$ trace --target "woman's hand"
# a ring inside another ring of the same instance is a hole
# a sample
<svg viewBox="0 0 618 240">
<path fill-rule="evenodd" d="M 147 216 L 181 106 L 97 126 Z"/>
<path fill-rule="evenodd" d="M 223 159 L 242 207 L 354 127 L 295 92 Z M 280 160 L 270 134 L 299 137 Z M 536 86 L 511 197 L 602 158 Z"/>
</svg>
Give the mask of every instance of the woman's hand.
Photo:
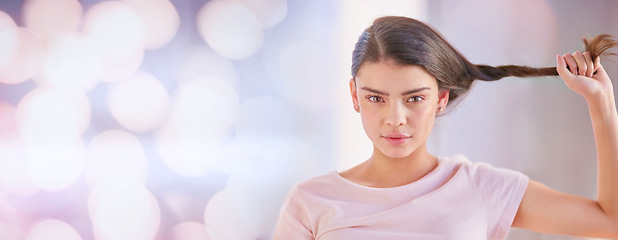
<svg viewBox="0 0 618 240">
<path fill-rule="evenodd" d="M 600 62 L 600 58 L 598 57 L 592 61 L 590 52 L 579 52 L 579 51 L 572 54 L 557 55 L 557 71 L 565 83 L 568 87 L 582 96 L 588 101 L 595 100 L 600 100 L 607 97 L 613 98 L 613 87 L 609 77 Z"/>
<path fill-rule="evenodd" d="M 530 181 L 515 218 L 512 226 L 548 233 L 587 237 L 618 238 L 618 184 L 618 113 L 615 105 L 612 84 L 599 59 L 592 60 L 589 53 L 574 52 L 576 53 L 557 56 L 557 71 L 568 87 L 582 96 L 587 100 L 596 144 L 598 168 L 597 177 L 597 199 L 593 200 L 552 190 L 537 182 Z"/>
</svg>

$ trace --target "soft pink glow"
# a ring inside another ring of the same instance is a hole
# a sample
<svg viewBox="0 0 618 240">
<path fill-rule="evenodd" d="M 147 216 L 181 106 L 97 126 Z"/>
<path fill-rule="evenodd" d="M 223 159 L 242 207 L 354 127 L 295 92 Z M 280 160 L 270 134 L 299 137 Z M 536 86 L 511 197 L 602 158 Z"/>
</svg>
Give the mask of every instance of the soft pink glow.
<svg viewBox="0 0 618 240">
<path fill-rule="evenodd" d="M 15 84 L 23 82 L 34 76 L 40 69 L 44 61 L 44 47 L 40 38 L 36 33 L 28 29 L 20 27 L 16 29 L 17 35 L 19 39 L 19 46 L 15 55 L 7 65 L 0 69 L 0 82 L 10 84 Z M 10 39 L 8 45 L 14 45 Z M 5 34 L 5 32 L 0 32 L 1 36 Z"/>
<path fill-rule="evenodd" d="M 268 28 L 274 26 L 285 18 L 287 14 L 287 0 L 238 0 L 243 4 L 258 18 L 263 28 Z"/>
<path fill-rule="evenodd" d="M 144 40 L 146 36 L 146 28 L 144 23 L 133 8 L 122 2 L 110 1 L 105 1 L 97 4 L 88 10 L 85 17 L 84 24 L 84 32 L 88 37 L 97 55 L 101 60 L 103 64 L 103 75 L 102 80 L 107 81 L 119 81 L 133 74 L 138 68 L 142 61 L 144 48 Z"/>
<path fill-rule="evenodd" d="M 172 123 L 181 134 L 186 134 L 196 136 L 221 136 L 227 133 L 234 124 L 237 118 L 239 105 L 239 98 L 236 89 L 227 81 L 220 79 L 209 77 L 194 80 L 180 87 L 174 95 L 174 104 L 171 118 Z"/>
<path fill-rule="evenodd" d="M 7 139 L 16 135 L 17 131 L 15 119 L 16 110 L 14 106 L 10 103 L 0 98 L 0 140 Z"/>
<path fill-rule="evenodd" d="M 237 118 L 239 101 L 236 91 L 228 82 L 214 78 L 200 78 L 183 85 L 174 95 L 174 103 L 171 116 L 165 126 L 160 129 L 157 136 L 157 149 L 161 157 L 168 167 L 178 174 L 186 176 L 201 176 L 217 161 L 222 157 L 221 139 L 229 133 Z"/>
<path fill-rule="evenodd" d="M 147 164 L 142 145 L 136 137 L 126 132 L 118 130 L 110 130 L 98 134 L 89 144 L 87 150 L 87 157 L 84 174 L 89 187 L 93 187 L 97 182 L 113 175 L 121 174 L 134 177 L 141 182 L 145 181 L 147 173 Z"/>
<path fill-rule="evenodd" d="M 235 1 L 219 0 L 213 0 L 204 5 L 197 15 L 196 20 L 198 30 L 203 39 L 212 47 L 214 51 L 225 58 L 233 60 L 245 59 L 251 56 L 261 48 L 263 43 L 263 36 L 262 27 L 259 21 L 251 11 L 243 4 Z"/>
<path fill-rule="evenodd" d="M 12 224 L 8 223 L 3 223 L 5 222 L 0 221 L 0 234 L 7 239 L 26 239 L 26 233 L 17 225 Z"/>
<path fill-rule="evenodd" d="M 201 223 L 193 222 L 183 222 L 178 224 L 173 227 L 171 232 L 172 236 L 172 240 L 200 240 L 211 239 L 207 233 L 205 225 Z"/>
<path fill-rule="evenodd" d="M 24 175 L 21 166 L 23 161 L 19 160 L 24 158 L 23 149 L 18 142 L 18 134 L 15 121 L 15 108 L 9 103 L 0 99 L 0 198 L 11 191 Z"/>
<path fill-rule="evenodd" d="M 254 194 L 249 191 L 241 189 L 227 188 L 211 198 L 205 210 L 205 224 L 208 231 L 212 236 L 213 239 L 239 240 L 250 239 L 256 239 L 260 233 L 262 228 L 263 209 L 261 203 Z"/>
<path fill-rule="evenodd" d="M 27 167 L 29 176 L 37 186 L 43 190 L 55 192 L 63 190 L 71 186 L 78 180 L 82 173 L 83 169 L 85 154 L 84 144 L 79 140 L 65 140 L 60 139 L 53 141 L 48 141 L 26 144 L 27 158 Z"/>
<path fill-rule="evenodd" d="M 180 25 L 180 18 L 175 8 L 169 0 L 124 0 L 127 4 L 133 8 L 145 24 L 146 31 L 146 35 L 144 44 L 146 49 L 156 49 L 161 47 L 168 43 L 176 34 Z"/>
<path fill-rule="evenodd" d="M 240 84 L 238 71 L 232 62 L 218 55 L 211 49 L 207 46 L 203 45 L 197 45 L 189 48 L 186 55 L 183 60 L 179 69 L 177 78 L 179 83 L 182 85 L 187 84 L 192 81 L 200 78 L 209 77 L 220 79 L 224 79 L 234 87 L 238 88 Z"/>
<path fill-rule="evenodd" d="M 167 125 L 160 130 L 157 136 L 156 144 L 159 155 L 167 167 L 177 174 L 182 176 L 193 177 L 198 177 L 202 176 L 209 170 L 216 160 L 220 159 L 220 145 L 219 140 L 213 137 L 203 136 L 192 136 L 181 132 L 172 125 Z"/>
<path fill-rule="evenodd" d="M 138 72 L 127 80 L 113 84 L 108 92 L 107 99 L 107 104 L 112 114 L 121 125 L 131 131 L 136 132 L 145 132 L 150 131 L 158 127 L 167 115 L 170 108 L 171 102 L 169 95 L 164 87 L 156 77 L 146 72 Z"/>
<path fill-rule="evenodd" d="M 4 66 L 8 64 L 15 56 L 19 48 L 19 38 L 16 25 L 12 18 L 9 15 L 2 11 L 0 11 L 0 72 Z"/>
<path fill-rule="evenodd" d="M 27 190 L 23 193 L 33 192 L 34 189 L 27 187 L 28 185 L 32 185 L 31 180 L 28 178 L 26 166 L 24 159 L 26 159 L 26 155 L 23 147 L 19 141 L 15 139 L 0 139 L 0 198 L 6 194 L 15 191 L 17 192 Z M 26 186 L 25 190 L 20 188 Z"/>
<path fill-rule="evenodd" d="M 80 25 L 83 12 L 81 4 L 76 0 L 25 0 L 22 9 L 22 16 L 25 26 L 40 34 L 46 41 L 60 34 L 76 31 Z"/>
<path fill-rule="evenodd" d="M 47 57 L 40 76 L 46 82 L 40 84 L 50 84 L 55 87 L 61 88 L 76 89 L 86 92 L 95 87 L 98 83 L 102 73 L 102 64 L 95 54 L 93 48 L 89 43 L 84 35 L 75 33 L 58 36 L 49 42 Z M 35 78 L 35 82 L 39 78 L 38 76 Z"/>
<path fill-rule="evenodd" d="M 145 188 L 143 184 L 133 177 L 124 175 L 114 175 L 98 182 L 91 191 L 88 200 L 88 209 L 93 225 L 96 238 L 100 240 L 127 239 L 132 239 L 141 240 L 152 239 L 159 227 L 161 217 L 158 203 L 149 191 Z"/>
<path fill-rule="evenodd" d="M 52 142 L 64 139 L 72 140 L 81 136 L 84 132 L 90 123 L 91 108 L 87 96 L 82 93 L 50 88 L 45 88 L 41 89 L 35 89 L 22 98 L 17 107 L 16 120 L 22 137 L 28 142 L 47 141 Z"/>
<path fill-rule="evenodd" d="M 66 223 L 58 220 L 53 219 L 49 219 L 40 222 L 35 225 L 30 231 L 27 238 L 29 240 L 60 240 L 58 239 L 67 240 L 81 240 L 81 238 L 75 229 Z"/>
</svg>

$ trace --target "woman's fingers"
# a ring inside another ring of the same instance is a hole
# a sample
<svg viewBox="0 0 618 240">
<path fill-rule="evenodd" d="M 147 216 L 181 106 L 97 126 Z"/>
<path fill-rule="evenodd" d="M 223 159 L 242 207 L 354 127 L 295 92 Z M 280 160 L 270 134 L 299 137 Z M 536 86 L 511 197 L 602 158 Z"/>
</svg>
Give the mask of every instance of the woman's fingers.
<svg viewBox="0 0 618 240">
<path fill-rule="evenodd" d="M 598 68 L 601 66 L 600 62 L 600 58 L 598 55 L 594 61 L 594 72 L 597 72 Z"/>
<path fill-rule="evenodd" d="M 569 72 L 569 69 L 567 69 L 566 57 L 558 55 L 556 56 L 557 62 L 557 71 L 562 78 L 565 79 L 569 77 L 569 74 L 572 74 L 572 72 Z M 572 67 L 571 69 L 573 69 Z"/>
<path fill-rule="evenodd" d="M 585 58 L 582 52 L 576 51 L 578 52 L 573 53 L 573 57 L 577 64 L 578 69 L 577 70 L 577 75 L 586 75 L 587 69 L 588 69 Z"/>
<path fill-rule="evenodd" d="M 586 76 L 591 78 L 595 70 L 595 66 L 594 66 L 590 52 L 584 52 L 583 55 L 587 66 Z"/>
<path fill-rule="evenodd" d="M 577 65 L 577 63 L 574 58 L 571 54 L 565 54 L 564 53 L 563 58 L 565 61 L 567 66 L 572 74 L 576 75 L 577 73 L 576 71 L 578 70 Z"/>
<path fill-rule="evenodd" d="M 583 76 L 592 77 L 598 68 L 600 64 L 600 60 L 598 57 L 593 61 L 590 52 L 582 52 L 577 51 L 572 54 L 564 54 L 562 57 L 565 61 L 571 73 L 575 75 L 579 75 Z"/>
</svg>

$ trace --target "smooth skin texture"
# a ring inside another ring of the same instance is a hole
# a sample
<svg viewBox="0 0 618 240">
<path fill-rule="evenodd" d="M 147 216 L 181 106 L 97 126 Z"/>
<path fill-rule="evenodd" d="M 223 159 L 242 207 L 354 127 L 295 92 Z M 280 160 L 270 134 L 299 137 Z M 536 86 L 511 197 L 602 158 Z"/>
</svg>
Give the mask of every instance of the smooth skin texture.
<svg viewBox="0 0 618 240">
<path fill-rule="evenodd" d="M 598 162 L 597 201 L 559 192 L 550 189 L 535 181 L 530 182 L 512 226 L 541 232 L 585 237 L 618 238 L 618 116 L 616 109 L 612 84 L 609 77 L 601 64 L 599 58 L 592 60 L 588 52 L 577 52 L 557 57 L 557 70 L 560 76 L 568 87 L 580 95 L 587 101 L 591 118 L 596 145 Z"/>
<path fill-rule="evenodd" d="M 384 61 L 363 63 L 355 79 L 350 80 L 350 90 L 355 109 L 360 113 L 364 129 L 374 146 L 373 154 L 368 160 L 340 174 L 344 178 L 365 186 L 381 188 L 401 186 L 416 181 L 437 167 L 437 158 L 427 151 L 426 142 L 432 130 L 436 114 L 445 107 L 448 101 L 448 91 L 439 90 L 435 78 L 421 67 L 412 65 L 401 65 L 389 60 Z M 560 76 L 568 87 L 586 99 L 592 121 L 598 156 L 598 168 L 597 201 L 555 191 L 535 181 L 530 181 L 512 226 L 539 232 L 585 237 L 618 238 L 618 116 L 616 109 L 612 84 L 599 59 L 592 60 L 589 53 L 576 52 L 557 57 L 557 69 Z"/>
<path fill-rule="evenodd" d="M 437 166 L 437 158 L 427 152 L 426 141 L 432 130 L 438 107 L 445 107 L 448 100 L 448 91 L 439 91 L 436 79 L 421 67 L 410 65 L 400 65 L 388 60 L 375 63 L 369 62 L 363 64 L 358 71 L 356 79 L 350 80 L 350 89 L 355 107 L 360 113 L 364 130 L 373 143 L 374 148 L 372 156 L 366 161 L 355 167 L 341 173 L 342 177 L 359 184 L 372 187 L 392 187 L 404 185 L 415 181 L 428 173 Z"/>
</svg>

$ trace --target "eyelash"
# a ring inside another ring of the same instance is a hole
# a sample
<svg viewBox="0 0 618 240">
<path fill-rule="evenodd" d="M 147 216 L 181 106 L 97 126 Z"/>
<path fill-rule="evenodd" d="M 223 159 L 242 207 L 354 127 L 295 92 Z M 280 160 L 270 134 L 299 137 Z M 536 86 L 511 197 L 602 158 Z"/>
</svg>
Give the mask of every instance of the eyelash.
<svg viewBox="0 0 618 240">
<path fill-rule="evenodd" d="M 382 97 L 375 95 L 370 95 L 365 97 L 371 102 L 377 103 L 378 102 L 384 102 L 384 100 Z M 426 99 L 425 98 L 424 96 L 413 96 L 407 99 L 406 102 L 410 102 L 415 103 L 421 102 Z M 412 100 L 412 99 L 416 99 L 418 100 Z"/>
<path fill-rule="evenodd" d="M 424 96 L 413 96 L 408 99 L 409 102 L 413 102 L 418 103 L 416 102 L 421 102 L 426 99 L 425 98 Z M 412 99 L 419 99 L 415 101 L 409 101 Z"/>
</svg>

